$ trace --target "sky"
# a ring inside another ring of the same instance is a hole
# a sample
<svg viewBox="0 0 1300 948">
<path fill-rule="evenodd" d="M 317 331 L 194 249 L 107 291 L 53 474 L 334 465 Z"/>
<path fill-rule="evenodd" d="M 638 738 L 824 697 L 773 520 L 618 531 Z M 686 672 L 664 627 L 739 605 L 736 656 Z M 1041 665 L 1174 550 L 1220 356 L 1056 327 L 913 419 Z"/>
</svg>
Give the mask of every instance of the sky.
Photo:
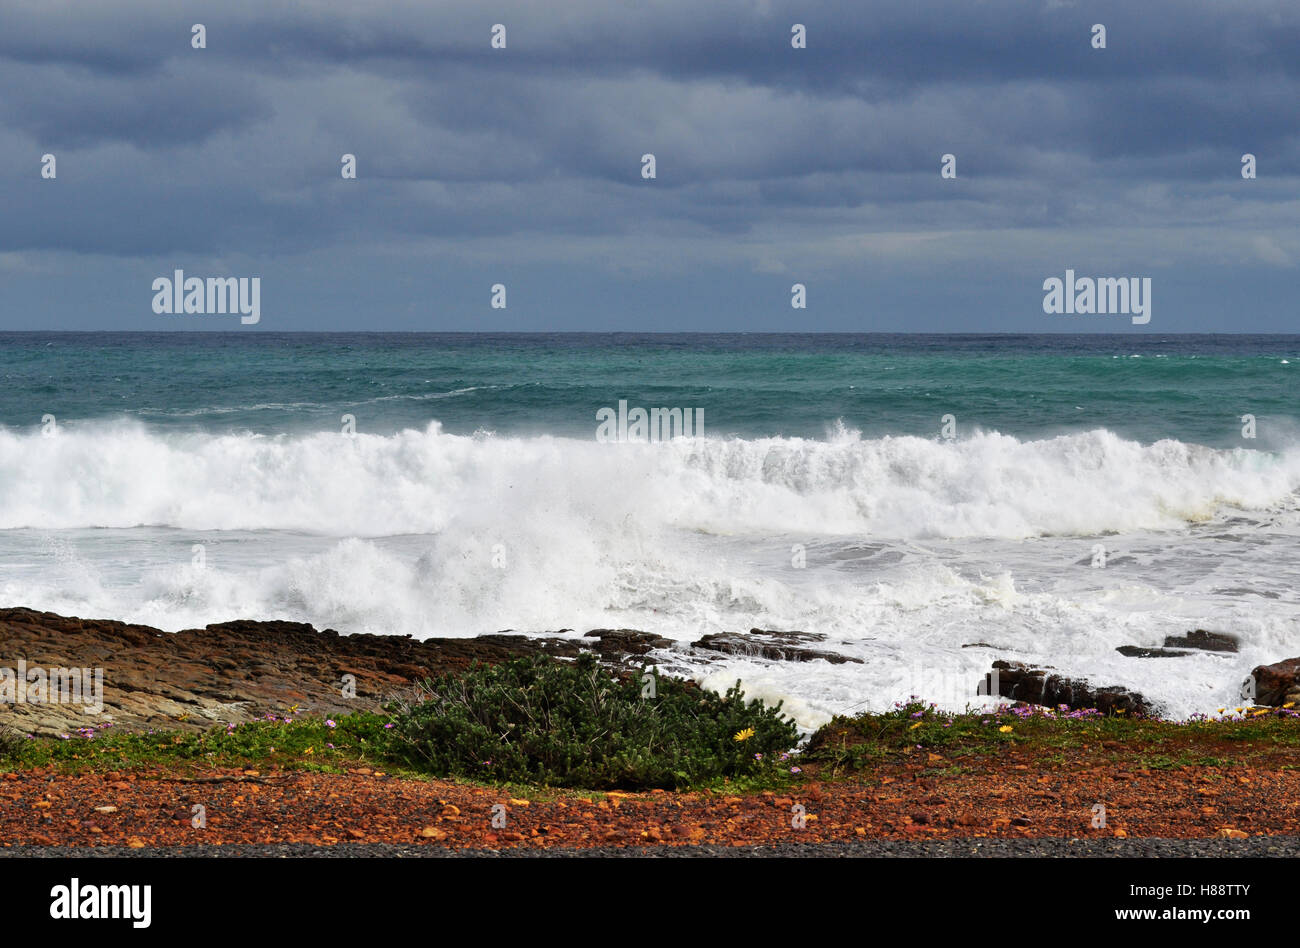
<svg viewBox="0 0 1300 948">
<path fill-rule="evenodd" d="M 1291 0 L 1094 2 L 685 0 L 366 3 L 347 1 L 5 0 L 0 12 L 0 330 L 477 331 L 1297 332 L 1300 224 L 1300 5 Z M 244 326 L 236 315 L 156 315 L 153 282 L 180 269 L 188 276 L 260 278 L 260 322 Z M 1151 319 L 1044 313 L 1044 281 L 1070 269 L 1080 276 L 1151 278 Z M 356 179 L 341 176 L 343 154 L 356 155 Z M 793 284 L 806 286 L 806 309 L 791 307 Z M 1242 155 L 1255 155 L 1257 178 L 1242 177 Z M 806 27 L 806 49 L 791 45 L 793 24 Z M 943 155 L 954 155 L 956 178 L 940 176 Z M 642 155 L 654 154 L 656 178 L 643 178 Z M 491 306 L 494 284 L 506 287 L 505 309 Z M 206 48 L 193 48 L 193 24 L 205 26 Z M 494 25 L 505 26 L 505 48 L 492 48 Z M 55 155 L 55 178 L 42 177 L 45 155 Z M 1094 23 L 1105 26 L 1105 48 L 1094 48 Z"/>
</svg>

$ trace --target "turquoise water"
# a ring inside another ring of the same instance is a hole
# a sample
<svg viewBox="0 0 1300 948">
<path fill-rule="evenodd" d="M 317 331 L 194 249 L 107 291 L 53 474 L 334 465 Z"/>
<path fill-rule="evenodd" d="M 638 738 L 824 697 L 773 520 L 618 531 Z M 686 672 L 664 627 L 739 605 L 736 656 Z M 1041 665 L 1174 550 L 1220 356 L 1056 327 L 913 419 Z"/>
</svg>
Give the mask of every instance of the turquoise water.
<svg viewBox="0 0 1300 948">
<path fill-rule="evenodd" d="M 942 414 L 955 414 L 958 424 L 1030 438 L 1081 428 L 1103 428 L 1143 442 L 1168 438 L 1220 447 L 1240 445 L 1240 415 L 1255 414 L 1263 444 L 1294 434 L 1300 409 L 1295 373 L 1300 364 L 1300 336 L 1177 336 L 621 335 L 238 334 L 234 333 L 102 334 L 0 334 L 0 425 L 33 426 L 47 412 L 66 422 L 126 416 L 160 428 L 275 433 L 337 428 L 342 413 L 355 414 L 358 430 L 384 434 L 438 420 L 447 432 L 550 433 L 584 438 L 594 427 L 594 411 L 624 398 L 632 405 L 703 408 L 708 431 L 719 436 L 820 438 L 837 420 L 868 435 L 933 433 Z"/>
</svg>

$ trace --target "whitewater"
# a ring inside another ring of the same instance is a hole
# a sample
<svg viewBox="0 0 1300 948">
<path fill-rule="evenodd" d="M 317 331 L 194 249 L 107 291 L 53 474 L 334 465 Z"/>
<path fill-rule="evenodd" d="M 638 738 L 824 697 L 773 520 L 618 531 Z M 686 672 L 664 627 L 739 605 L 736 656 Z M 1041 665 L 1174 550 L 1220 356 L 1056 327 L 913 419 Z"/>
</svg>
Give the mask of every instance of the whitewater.
<svg viewBox="0 0 1300 948">
<path fill-rule="evenodd" d="M 34 428 L 0 428 L 0 589 L 4 602 L 67 614 L 144 623 L 170 631 L 239 618 L 298 620 L 349 633 L 467 636 L 507 629 L 575 635 L 597 627 L 637 627 L 687 644 L 710 632 L 782 629 L 824 634 L 826 647 L 862 664 L 780 663 L 673 652 L 661 656 L 665 668 L 722 689 L 740 677 L 752 695 L 781 700 L 806 728 L 848 709 L 884 708 L 915 693 L 952 708 L 982 704 L 973 689 L 994 658 L 1020 660 L 1140 691 L 1178 718 L 1232 704 L 1251 667 L 1295 654 L 1300 504 L 1300 444 L 1219 448 L 1172 439 L 1143 442 L 1101 427 L 1030 438 L 974 428 L 954 440 L 910 435 L 868 436 L 830 418 L 823 437 L 701 437 L 654 444 L 607 444 L 572 436 L 447 432 L 438 421 L 385 433 L 168 430 L 133 419 L 78 421 L 49 436 Z M 1138 661 L 1114 651 L 1120 645 L 1152 646 L 1193 627 L 1231 633 L 1241 639 L 1241 653 Z"/>
</svg>

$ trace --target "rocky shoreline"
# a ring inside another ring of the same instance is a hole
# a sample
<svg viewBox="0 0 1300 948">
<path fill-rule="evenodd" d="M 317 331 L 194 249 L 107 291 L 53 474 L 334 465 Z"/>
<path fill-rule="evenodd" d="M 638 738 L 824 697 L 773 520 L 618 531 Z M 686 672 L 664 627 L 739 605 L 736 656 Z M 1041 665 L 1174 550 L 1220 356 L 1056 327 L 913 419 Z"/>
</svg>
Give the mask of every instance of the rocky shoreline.
<svg viewBox="0 0 1300 948">
<path fill-rule="evenodd" d="M 596 629 L 581 635 L 528 635 L 506 632 L 471 637 L 418 640 L 404 636 L 346 635 L 296 622 L 240 620 L 172 633 L 118 621 L 74 618 L 23 608 L 0 609 L 0 668 L 103 668 L 102 713 L 90 713 L 86 704 L 19 700 L 0 685 L 0 723 L 34 736 L 54 736 L 107 725 L 131 729 L 201 730 L 216 724 L 237 724 L 292 707 L 311 715 L 336 716 L 359 710 L 376 710 L 423 679 L 464 669 L 474 662 L 496 663 L 530 655 L 568 659 L 590 650 L 611 666 L 638 674 L 656 651 L 686 651 L 699 658 L 738 654 L 771 661 L 861 662 L 817 647 L 823 637 L 810 633 L 753 629 L 746 633 L 709 634 L 687 646 L 637 629 Z M 1140 694 L 1121 688 L 1100 686 L 1010 661 L 993 660 L 988 690 L 1014 701 L 1155 716 L 1160 710 Z M 1300 698 L 1300 657 L 1255 669 L 1256 703 L 1277 706 Z M 1233 651 L 1236 645 L 1229 637 L 1197 630 L 1141 657 L 1173 656 L 1198 650 Z"/>
<path fill-rule="evenodd" d="M 406 636 L 346 635 L 296 622 L 239 620 L 169 633 L 147 626 L 65 616 L 23 608 L 0 609 L 0 667 L 67 668 L 103 668 L 102 713 L 90 713 L 85 704 L 7 701 L 0 703 L 0 722 L 30 735 L 57 735 L 106 724 L 133 729 L 201 730 L 214 724 L 239 724 L 295 705 L 303 712 L 327 717 L 377 708 L 423 679 L 464 669 L 476 661 L 491 664 L 527 656 L 576 657 L 583 649 L 594 651 L 611 664 L 632 667 L 638 658 L 666 641 L 632 630 L 595 630 L 582 640 L 501 633 L 468 638 L 442 638 L 419 641 Z"/>
</svg>

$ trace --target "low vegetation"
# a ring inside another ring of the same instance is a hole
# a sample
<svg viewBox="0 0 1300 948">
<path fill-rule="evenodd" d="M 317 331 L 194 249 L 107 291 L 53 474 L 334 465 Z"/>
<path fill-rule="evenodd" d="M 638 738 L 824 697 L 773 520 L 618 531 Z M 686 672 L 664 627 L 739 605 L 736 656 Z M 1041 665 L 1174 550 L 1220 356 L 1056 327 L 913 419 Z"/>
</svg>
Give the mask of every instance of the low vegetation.
<svg viewBox="0 0 1300 948">
<path fill-rule="evenodd" d="M 812 735 L 802 757 L 825 775 L 866 770 L 879 763 L 919 751 L 944 753 L 945 759 L 999 756 L 1015 749 L 1048 760 L 1083 751 L 1131 759 L 1137 764 L 1154 768 L 1193 765 L 1215 766 L 1250 755 L 1300 749 L 1300 715 L 1288 708 L 1223 708 L 1213 716 L 1199 715 L 1182 722 L 1104 714 L 1092 709 L 1076 711 L 1027 705 L 1004 705 L 995 709 L 948 713 L 914 698 L 886 712 L 835 718 Z"/>
<path fill-rule="evenodd" d="M 0 757 L 17 766 L 56 766 L 66 769 L 120 770 L 135 767 L 164 766 L 172 768 L 203 764 L 218 766 L 291 766 L 305 769 L 340 770 L 362 764 L 381 766 L 391 761 L 391 714 L 356 713 L 333 720 L 300 715 L 292 708 L 238 725 L 215 726 L 202 731 L 120 731 L 111 727 L 87 728 L 56 738 L 25 739 L 7 749 L 0 741 Z"/>
<path fill-rule="evenodd" d="M 798 737 L 796 726 L 776 708 L 745 699 L 738 684 L 722 696 L 673 678 L 619 678 L 601 667 L 592 655 L 584 655 L 572 663 L 525 659 L 495 666 L 477 666 L 465 674 L 445 676 L 422 686 L 419 699 L 398 709 L 396 732 L 400 751 L 408 762 L 436 775 L 595 789 L 683 788 L 709 785 L 725 780 L 755 780 L 781 771 L 781 755 L 794 747 Z"/>
<path fill-rule="evenodd" d="M 156 768 L 185 771 L 216 767 L 341 771 L 362 768 L 510 786 L 582 790 L 727 788 L 737 790 L 788 787 L 802 774 L 823 779 L 860 773 L 922 753 L 950 768 L 980 768 L 1011 755 L 1047 768 L 1086 757 L 1157 769 L 1228 766 L 1267 759 L 1273 767 L 1300 767 L 1300 713 L 1293 709 L 1227 708 L 1183 723 L 1023 705 L 949 713 L 915 699 L 888 711 L 837 717 L 817 731 L 797 755 L 798 730 L 780 708 L 745 699 L 738 685 L 721 696 L 674 678 L 639 679 L 614 674 L 588 654 L 571 663 L 532 657 L 426 681 L 411 700 L 392 703 L 384 712 L 360 712 L 329 720 L 302 714 L 295 706 L 249 722 L 189 731 L 124 732 L 107 726 L 40 740 L 0 725 L 0 768 L 56 767 L 62 770 Z"/>
<path fill-rule="evenodd" d="M 117 732 L 110 728 L 87 728 L 60 738 L 7 740 L 0 733 L 0 758 L 12 765 L 116 770 L 130 767 L 199 765 L 342 770 L 359 766 L 487 782 L 583 789 L 687 789 L 726 784 L 738 787 L 777 785 L 788 780 L 793 766 L 785 759 L 798 740 L 797 728 L 777 707 L 745 699 L 738 686 L 721 696 L 677 679 L 656 677 L 645 682 L 613 675 L 588 654 L 571 663 L 529 658 L 494 666 L 481 665 L 422 684 L 415 700 L 393 703 L 386 713 L 356 713 L 333 720 L 299 715 L 296 707 L 250 722 L 198 731 Z"/>
</svg>

